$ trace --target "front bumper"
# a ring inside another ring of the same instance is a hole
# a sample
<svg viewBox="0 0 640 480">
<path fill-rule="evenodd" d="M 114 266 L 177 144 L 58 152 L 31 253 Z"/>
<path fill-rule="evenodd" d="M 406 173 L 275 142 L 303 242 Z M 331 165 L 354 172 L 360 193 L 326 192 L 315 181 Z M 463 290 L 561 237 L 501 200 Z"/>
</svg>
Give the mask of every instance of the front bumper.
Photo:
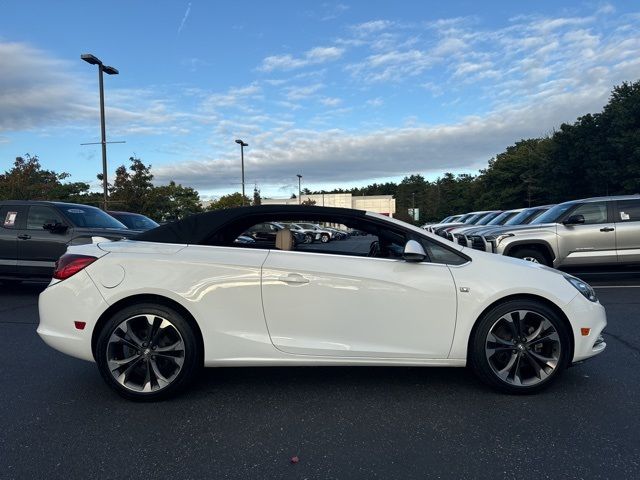
<svg viewBox="0 0 640 480">
<path fill-rule="evenodd" d="M 572 326 L 574 341 L 574 352 L 572 363 L 580 362 L 603 352 L 606 347 L 606 343 L 602 337 L 602 333 L 607 324 L 605 308 L 598 302 L 594 303 L 586 299 L 579 293 L 568 305 L 568 313 Z"/>
<path fill-rule="evenodd" d="M 39 296 L 39 313 L 40 321 L 37 332 L 46 344 L 59 351 L 77 358 L 89 361 L 94 361 L 91 345 L 92 334 L 98 318 L 109 307 L 85 270 L 81 271 L 68 279 L 60 282 L 54 281 Z M 83 329 L 77 328 L 75 322 L 86 322 Z"/>
</svg>

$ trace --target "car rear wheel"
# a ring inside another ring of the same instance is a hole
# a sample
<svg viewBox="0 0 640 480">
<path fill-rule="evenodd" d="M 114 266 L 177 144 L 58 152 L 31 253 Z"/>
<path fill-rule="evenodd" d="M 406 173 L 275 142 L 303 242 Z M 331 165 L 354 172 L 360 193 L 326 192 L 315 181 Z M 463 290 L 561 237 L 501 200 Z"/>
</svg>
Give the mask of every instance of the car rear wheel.
<svg viewBox="0 0 640 480">
<path fill-rule="evenodd" d="M 543 253 L 537 250 L 531 249 L 518 249 L 510 256 L 534 263 L 538 263 L 547 266 L 551 266 L 551 263 Z"/>
<path fill-rule="evenodd" d="M 471 367 L 482 381 L 503 392 L 519 394 L 534 393 L 546 387 L 557 378 L 569 363 L 570 347 L 569 333 L 564 323 L 553 310 L 541 303 L 525 300 L 507 302 L 492 309 L 480 320 L 470 345 L 469 359 Z"/>
<path fill-rule="evenodd" d="M 321 241 L 322 243 L 326 243 L 329 242 L 330 238 L 330 236 L 328 234 L 324 233 L 322 234 L 321 235 Z"/>
<path fill-rule="evenodd" d="M 309 244 L 313 243 L 313 239 L 312 235 L 307 233 L 307 234 L 304 235 L 304 242 L 305 244 Z"/>
<path fill-rule="evenodd" d="M 96 360 L 100 373 L 110 387 L 125 398 L 141 401 L 152 401 L 162 399 L 174 394 L 185 388 L 194 377 L 202 364 L 200 348 L 197 338 L 190 324 L 181 314 L 166 306 L 151 304 L 140 304 L 125 308 L 114 315 L 106 322 L 99 335 L 96 346 Z"/>
</svg>

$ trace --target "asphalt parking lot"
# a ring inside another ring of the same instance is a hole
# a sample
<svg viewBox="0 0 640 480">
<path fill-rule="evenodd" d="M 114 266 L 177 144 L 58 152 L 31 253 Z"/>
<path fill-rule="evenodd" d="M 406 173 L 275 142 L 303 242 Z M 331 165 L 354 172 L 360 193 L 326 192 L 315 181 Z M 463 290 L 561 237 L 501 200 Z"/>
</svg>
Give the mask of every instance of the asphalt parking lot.
<svg viewBox="0 0 640 480">
<path fill-rule="evenodd" d="M 0 287 L 0 478 L 291 478 L 298 479 L 407 478 L 640 478 L 640 274 L 586 273 L 608 310 L 607 349 L 600 357 L 568 370 L 556 385 L 539 395 L 522 397 L 500 395 L 481 385 L 467 369 L 337 367 L 208 369 L 186 395 L 158 404 L 137 404 L 120 399 L 105 386 L 93 364 L 69 358 L 47 347 L 37 336 L 37 296 L 44 286 L 30 283 L 17 288 Z M 292 456 L 299 456 L 299 464 L 289 463 Z"/>
</svg>

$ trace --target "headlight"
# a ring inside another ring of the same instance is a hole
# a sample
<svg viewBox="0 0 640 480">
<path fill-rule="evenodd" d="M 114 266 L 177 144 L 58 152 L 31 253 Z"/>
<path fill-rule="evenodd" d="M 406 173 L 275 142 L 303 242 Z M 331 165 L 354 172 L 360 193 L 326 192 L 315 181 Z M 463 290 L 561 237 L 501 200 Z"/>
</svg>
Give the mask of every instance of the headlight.
<svg viewBox="0 0 640 480">
<path fill-rule="evenodd" d="M 593 302 L 597 302 L 598 300 L 594 290 L 590 285 L 583 281 L 575 277 L 566 275 L 563 277 L 576 288 L 584 297 Z"/>
</svg>

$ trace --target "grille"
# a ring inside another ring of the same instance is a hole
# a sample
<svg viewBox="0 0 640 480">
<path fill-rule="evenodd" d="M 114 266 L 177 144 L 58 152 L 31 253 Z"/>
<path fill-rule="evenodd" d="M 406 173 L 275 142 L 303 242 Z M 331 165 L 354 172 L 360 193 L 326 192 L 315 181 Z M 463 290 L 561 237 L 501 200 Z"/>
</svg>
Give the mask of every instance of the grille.
<svg viewBox="0 0 640 480">
<path fill-rule="evenodd" d="M 473 249 L 481 250 L 484 251 L 486 250 L 485 246 L 485 242 L 481 236 L 472 236 L 471 239 L 471 245 Z"/>
</svg>

